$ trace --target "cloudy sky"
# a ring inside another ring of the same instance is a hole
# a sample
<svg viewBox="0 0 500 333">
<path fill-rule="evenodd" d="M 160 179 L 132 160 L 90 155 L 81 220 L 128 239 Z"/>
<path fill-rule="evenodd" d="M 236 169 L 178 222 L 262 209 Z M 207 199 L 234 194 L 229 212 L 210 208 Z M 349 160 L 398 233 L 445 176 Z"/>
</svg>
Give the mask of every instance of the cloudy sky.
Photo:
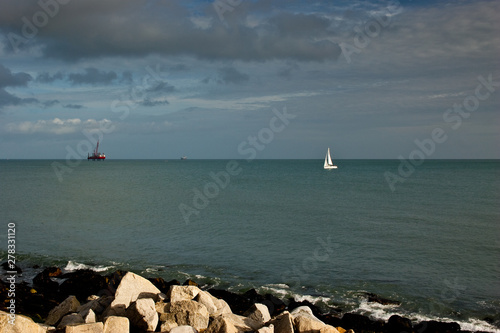
<svg viewBox="0 0 500 333">
<path fill-rule="evenodd" d="M 243 158 L 242 149 L 255 146 L 258 158 L 323 158 L 327 147 L 332 147 L 335 158 L 407 158 L 415 150 L 435 147 L 427 152 L 429 158 L 500 158 L 500 65 L 500 1 L 414 1 L 212 0 L 185 1 L 177 0 L 3 0 L 0 6 L 0 158 L 65 158 L 69 150 L 86 157 L 89 145 L 100 137 L 102 151 L 110 158 L 146 158 L 171 159 L 186 155 L 190 158 Z M 420 148 L 416 142 L 427 142 L 427 146 Z"/>
</svg>

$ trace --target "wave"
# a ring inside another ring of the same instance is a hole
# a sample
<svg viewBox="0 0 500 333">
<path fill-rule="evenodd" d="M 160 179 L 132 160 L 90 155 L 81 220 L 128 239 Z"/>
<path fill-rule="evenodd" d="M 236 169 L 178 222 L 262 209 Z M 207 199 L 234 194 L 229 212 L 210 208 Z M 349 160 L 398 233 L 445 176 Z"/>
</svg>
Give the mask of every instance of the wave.
<svg viewBox="0 0 500 333">
<path fill-rule="evenodd" d="M 378 303 L 365 301 L 361 301 L 358 307 L 354 312 L 367 316 L 374 320 L 381 320 L 386 321 L 393 315 L 398 315 L 410 319 L 413 324 L 425 321 L 454 322 L 458 323 L 462 331 L 470 331 L 475 332 L 479 331 L 484 332 L 500 333 L 500 329 L 485 321 L 476 318 L 472 318 L 465 320 L 459 320 L 441 316 L 434 316 L 412 313 L 408 313 L 401 309 L 399 305 L 383 305 Z"/>
<path fill-rule="evenodd" d="M 393 315 L 398 315 L 409 319 L 415 324 L 425 321 L 454 322 L 458 323 L 463 331 L 500 333 L 500 329 L 486 321 L 476 318 L 462 319 L 454 319 L 443 316 L 424 315 L 410 312 L 402 308 L 402 306 L 394 304 L 384 305 L 374 302 L 369 302 L 365 299 L 356 302 L 346 294 L 339 299 L 322 295 L 315 295 L 296 293 L 286 284 L 268 284 L 258 288 L 260 293 L 270 293 L 282 299 L 293 298 L 296 302 L 307 301 L 328 312 L 328 308 L 334 307 L 336 302 L 340 301 L 349 308 L 348 312 L 357 313 L 367 316 L 373 320 L 380 320 L 387 321 Z M 363 294 L 356 291 L 354 294 Z"/>
<path fill-rule="evenodd" d="M 88 265 L 70 260 L 63 269 L 63 271 L 67 273 L 69 272 L 73 272 L 77 270 L 86 269 L 94 271 L 100 273 L 109 271 L 117 267 L 113 265 L 111 266 L 96 265 L 98 266 L 90 265 Z"/>
<path fill-rule="evenodd" d="M 399 305 L 382 305 L 359 297 L 363 292 L 359 290 L 355 291 L 335 291 L 331 289 L 319 291 L 315 288 L 307 289 L 303 288 L 298 290 L 282 283 L 274 283 L 254 287 L 261 294 L 270 293 L 281 299 L 286 300 L 292 298 L 297 302 L 309 301 L 327 312 L 331 309 L 340 307 L 345 311 L 366 315 L 374 320 L 382 320 L 386 321 L 393 315 L 398 315 L 409 319 L 415 324 L 419 322 L 434 320 L 444 322 L 455 322 L 459 324 L 462 330 L 500 333 L 499 327 L 476 317 L 465 319 L 447 317 L 441 314 L 423 314 L 407 309 Z M 234 276 L 230 280 L 220 278 L 220 272 L 210 272 L 207 268 L 204 273 L 199 272 L 185 273 L 193 268 L 180 265 L 169 266 L 159 265 L 150 265 L 141 269 L 132 264 L 113 262 L 102 262 L 98 264 L 91 264 L 73 260 L 56 259 L 40 256 L 23 256 L 20 265 L 23 270 L 20 281 L 31 282 L 34 277 L 46 267 L 55 266 L 63 267 L 64 272 L 71 272 L 81 269 L 88 269 L 103 274 L 107 274 L 119 269 L 134 271 L 146 277 L 154 275 L 160 276 L 166 279 L 191 279 L 206 287 L 218 287 L 239 292 L 252 288 L 249 282 L 240 277 Z M 42 264 L 35 267 L 35 263 Z M 0 255 L 0 261 L 4 257 Z"/>
</svg>

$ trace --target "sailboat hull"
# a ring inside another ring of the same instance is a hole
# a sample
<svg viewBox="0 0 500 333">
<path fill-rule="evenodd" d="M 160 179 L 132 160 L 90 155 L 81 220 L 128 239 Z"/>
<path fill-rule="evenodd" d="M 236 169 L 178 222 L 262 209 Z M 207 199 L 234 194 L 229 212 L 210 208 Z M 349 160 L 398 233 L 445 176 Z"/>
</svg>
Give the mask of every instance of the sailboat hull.
<svg viewBox="0 0 500 333">
<path fill-rule="evenodd" d="M 337 169 L 337 166 L 333 165 L 334 166 L 327 165 L 329 166 L 324 166 L 324 169 Z"/>
</svg>

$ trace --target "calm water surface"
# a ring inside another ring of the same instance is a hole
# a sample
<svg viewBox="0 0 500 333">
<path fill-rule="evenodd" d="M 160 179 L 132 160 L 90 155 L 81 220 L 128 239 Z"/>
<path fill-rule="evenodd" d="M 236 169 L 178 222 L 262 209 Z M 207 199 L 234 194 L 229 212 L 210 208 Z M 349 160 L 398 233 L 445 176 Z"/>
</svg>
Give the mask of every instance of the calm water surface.
<svg viewBox="0 0 500 333">
<path fill-rule="evenodd" d="M 34 264 L 62 266 L 69 270 L 86 265 L 105 272 L 123 268 L 149 276 L 183 279 L 190 277 L 200 282 L 240 291 L 253 287 L 285 297 L 317 301 L 324 306 L 336 306 L 386 319 L 395 312 L 417 320 L 444 318 L 459 321 L 464 329 L 496 330 L 483 319 L 490 316 L 497 325 L 500 319 L 500 208 L 500 162 L 487 160 L 427 161 L 392 192 L 383 175 L 387 171 L 397 173 L 399 161 L 381 160 L 337 160 L 338 170 L 323 170 L 321 160 L 273 160 L 235 161 L 239 174 L 231 176 L 221 175 L 230 161 L 224 160 L 109 160 L 102 162 L 84 162 L 67 170 L 58 178 L 50 161 L 38 160 L 0 161 L 0 209 L 5 235 L 8 221 L 17 224 L 17 253 L 25 268 Z M 403 302 L 400 306 L 381 306 L 365 302 L 362 292 L 371 292 Z M 0 257 L 6 259 L 6 237 L 1 238 Z"/>
</svg>

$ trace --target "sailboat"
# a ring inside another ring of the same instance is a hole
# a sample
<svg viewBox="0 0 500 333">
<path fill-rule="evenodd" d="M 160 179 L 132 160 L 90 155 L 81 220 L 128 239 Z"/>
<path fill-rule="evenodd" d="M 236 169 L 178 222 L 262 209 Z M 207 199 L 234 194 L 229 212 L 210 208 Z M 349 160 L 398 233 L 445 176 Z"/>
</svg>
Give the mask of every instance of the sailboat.
<svg viewBox="0 0 500 333">
<path fill-rule="evenodd" d="M 324 165 L 324 169 L 337 169 L 337 166 L 333 164 L 330 153 L 330 148 L 328 148 L 327 153 L 325 157 Z"/>
</svg>

